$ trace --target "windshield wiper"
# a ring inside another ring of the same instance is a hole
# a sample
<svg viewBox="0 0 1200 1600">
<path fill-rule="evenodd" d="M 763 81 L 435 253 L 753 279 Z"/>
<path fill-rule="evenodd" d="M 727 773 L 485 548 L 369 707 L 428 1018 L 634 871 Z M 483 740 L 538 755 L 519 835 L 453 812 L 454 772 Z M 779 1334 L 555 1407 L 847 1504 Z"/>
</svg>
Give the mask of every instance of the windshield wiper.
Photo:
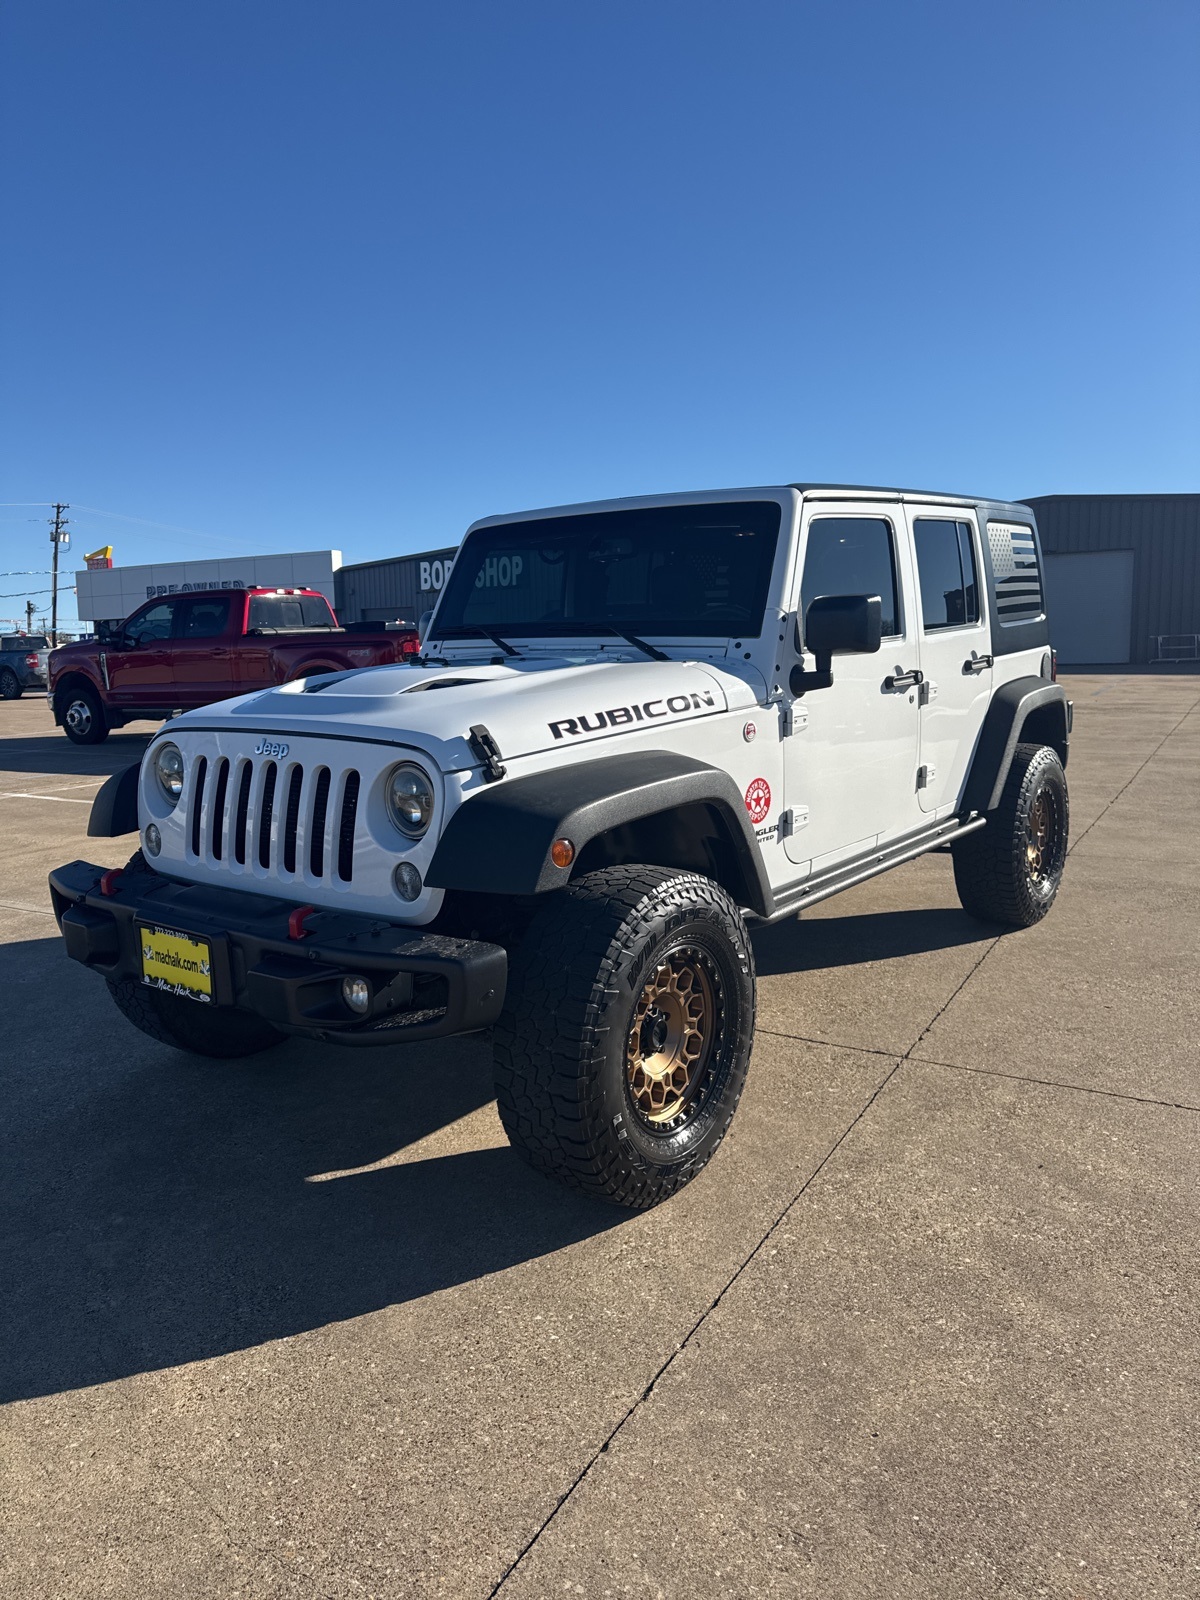
<svg viewBox="0 0 1200 1600">
<path fill-rule="evenodd" d="M 442 632 L 442 638 L 449 640 L 475 635 L 487 638 L 510 657 L 519 657 L 520 653 L 508 643 L 494 630 L 478 624 L 460 624 Z"/>
<path fill-rule="evenodd" d="M 652 659 L 660 661 L 667 661 L 672 659 L 662 651 L 630 632 L 609 623 L 599 622 L 593 625 L 625 640 L 639 649 Z"/>
</svg>

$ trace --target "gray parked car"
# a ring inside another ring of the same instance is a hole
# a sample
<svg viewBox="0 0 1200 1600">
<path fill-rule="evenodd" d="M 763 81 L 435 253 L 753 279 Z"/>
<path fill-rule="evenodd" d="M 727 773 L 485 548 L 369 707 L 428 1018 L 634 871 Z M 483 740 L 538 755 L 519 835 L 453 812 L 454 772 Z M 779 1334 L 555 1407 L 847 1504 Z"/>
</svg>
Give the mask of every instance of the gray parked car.
<svg viewBox="0 0 1200 1600">
<path fill-rule="evenodd" d="M 44 635 L 32 634 L 0 634 L 0 699 L 9 700 L 17 698 L 27 689 L 46 690 L 48 682 L 48 659 L 50 648 L 48 640 Z"/>
</svg>

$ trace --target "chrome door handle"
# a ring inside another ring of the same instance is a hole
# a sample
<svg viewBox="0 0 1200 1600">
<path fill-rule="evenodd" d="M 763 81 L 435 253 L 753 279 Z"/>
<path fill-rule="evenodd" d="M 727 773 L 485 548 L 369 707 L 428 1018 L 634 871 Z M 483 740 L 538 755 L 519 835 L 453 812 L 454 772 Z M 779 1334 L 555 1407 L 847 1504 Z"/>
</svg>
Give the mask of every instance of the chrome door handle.
<svg viewBox="0 0 1200 1600">
<path fill-rule="evenodd" d="M 884 687 L 889 690 L 904 689 L 920 685 L 924 680 L 924 673 L 919 669 L 913 669 L 903 673 L 887 676 L 884 681 Z"/>
<path fill-rule="evenodd" d="M 990 668 L 994 665 L 994 659 L 992 655 L 977 655 L 973 653 L 971 657 L 963 663 L 963 674 L 977 673 Z"/>
</svg>

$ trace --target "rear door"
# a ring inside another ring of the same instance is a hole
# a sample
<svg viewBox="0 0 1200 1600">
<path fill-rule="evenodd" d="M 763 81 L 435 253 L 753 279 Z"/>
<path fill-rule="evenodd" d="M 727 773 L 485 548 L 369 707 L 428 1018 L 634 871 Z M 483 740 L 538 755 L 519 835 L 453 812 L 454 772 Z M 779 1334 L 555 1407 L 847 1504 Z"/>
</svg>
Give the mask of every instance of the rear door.
<svg viewBox="0 0 1200 1600">
<path fill-rule="evenodd" d="M 916 788 L 921 810 L 937 818 L 954 812 L 990 699 L 993 674 L 977 523 L 971 509 L 906 506 L 912 536 L 919 604 L 919 661 L 924 680 L 920 687 L 920 751 Z"/>
<path fill-rule="evenodd" d="M 898 507 L 872 503 L 817 503 L 805 508 L 800 592 L 795 602 L 802 615 L 818 595 L 867 593 L 882 597 L 883 641 L 879 654 L 834 656 L 832 688 L 808 691 L 793 707 L 793 731 L 785 743 L 785 799 L 792 816 L 784 847 L 791 862 L 815 872 L 919 827 L 923 820 L 915 792 L 919 712 L 915 684 L 887 685 L 888 678 L 911 674 L 917 666 L 916 611 L 907 530 Z"/>
<path fill-rule="evenodd" d="M 174 678 L 180 706 L 204 705 L 235 693 L 232 675 L 230 640 L 230 614 L 234 597 L 226 592 L 192 596 L 179 602 L 172 648 L 174 659 Z"/>
</svg>

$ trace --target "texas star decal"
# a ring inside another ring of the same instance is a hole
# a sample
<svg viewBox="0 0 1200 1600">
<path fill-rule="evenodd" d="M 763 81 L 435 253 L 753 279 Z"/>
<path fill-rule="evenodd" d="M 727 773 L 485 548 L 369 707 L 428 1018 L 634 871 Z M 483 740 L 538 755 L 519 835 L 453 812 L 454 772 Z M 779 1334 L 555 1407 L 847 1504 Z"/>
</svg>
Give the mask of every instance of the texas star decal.
<svg viewBox="0 0 1200 1600">
<path fill-rule="evenodd" d="M 761 823 L 769 813 L 771 801 L 771 792 L 769 784 L 764 778 L 758 777 L 751 781 L 745 793 L 744 801 L 751 820 L 755 824 Z"/>
</svg>

